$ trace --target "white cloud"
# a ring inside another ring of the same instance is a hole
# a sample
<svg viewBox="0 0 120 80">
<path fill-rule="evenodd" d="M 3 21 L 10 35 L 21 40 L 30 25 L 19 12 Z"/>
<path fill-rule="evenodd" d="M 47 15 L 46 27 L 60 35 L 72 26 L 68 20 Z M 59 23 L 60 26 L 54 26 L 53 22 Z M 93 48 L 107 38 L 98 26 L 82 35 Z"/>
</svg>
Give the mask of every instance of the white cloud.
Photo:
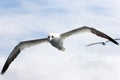
<svg viewBox="0 0 120 80">
<path fill-rule="evenodd" d="M 39 38 L 46 37 L 48 32 L 63 32 L 85 25 L 92 26 L 106 33 L 114 38 L 119 36 L 119 29 L 120 31 L 119 24 L 120 26 L 119 19 L 119 12 L 120 14 L 119 7 L 119 0 L 90 0 L 92 1 L 86 0 L 75 0 L 77 1 L 69 0 L 46 0 L 42 1 L 36 0 L 14 0 L 17 1 L 20 6 L 16 8 L 17 7 L 13 6 L 9 8 L 5 8 L 1 7 L 0 18 L 0 54 L 0 69 L 2 69 L 2 67 L 6 59 L 10 52 L 19 41 Z M 66 51 L 65 52 L 61 52 L 56 49 L 49 44 L 45 43 L 28 49 L 25 49 L 15 60 L 11 65 L 7 71 L 2 77 L 3 80 L 32 80 L 36 79 L 49 80 L 101 80 L 119 80 L 120 71 L 119 46 L 113 45 L 115 44 L 109 43 L 108 45 L 104 46 L 99 45 L 90 47 L 84 47 L 84 45 L 88 44 L 88 43 L 97 41 L 104 40 L 93 35 L 87 33 L 85 34 L 80 34 L 78 39 L 78 35 L 71 37 L 66 40 L 64 45 L 66 49 Z M 7 2 L 6 5 L 8 4 Z"/>
</svg>

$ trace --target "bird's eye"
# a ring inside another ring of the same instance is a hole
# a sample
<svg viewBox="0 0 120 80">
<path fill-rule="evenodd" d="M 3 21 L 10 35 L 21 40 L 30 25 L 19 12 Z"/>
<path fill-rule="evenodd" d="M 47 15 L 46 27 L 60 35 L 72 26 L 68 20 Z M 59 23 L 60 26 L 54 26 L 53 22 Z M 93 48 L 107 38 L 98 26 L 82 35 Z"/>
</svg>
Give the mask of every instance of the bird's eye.
<svg viewBox="0 0 120 80">
<path fill-rule="evenodd" d="M 50 38 L 49 35 L 48 38 Z"/>
<path fill-rule="evenodd" d="M 54 38 L 54 36 L 50 36 L 53 38 Z"/>
</svg>

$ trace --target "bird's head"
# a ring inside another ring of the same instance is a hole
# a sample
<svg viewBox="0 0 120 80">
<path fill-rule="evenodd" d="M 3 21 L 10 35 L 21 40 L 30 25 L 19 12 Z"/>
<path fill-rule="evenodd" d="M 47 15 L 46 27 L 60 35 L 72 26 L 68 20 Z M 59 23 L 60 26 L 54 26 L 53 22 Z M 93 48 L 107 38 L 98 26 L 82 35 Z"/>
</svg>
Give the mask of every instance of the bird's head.
<svg viewBox="0 0 120 80">
<path fill-rule="evenodd" d="M 54 33 L 49 33 L 48 38 L 50 41 L 56 38 L 60 38 L 60 34 Z"/>
</svg>

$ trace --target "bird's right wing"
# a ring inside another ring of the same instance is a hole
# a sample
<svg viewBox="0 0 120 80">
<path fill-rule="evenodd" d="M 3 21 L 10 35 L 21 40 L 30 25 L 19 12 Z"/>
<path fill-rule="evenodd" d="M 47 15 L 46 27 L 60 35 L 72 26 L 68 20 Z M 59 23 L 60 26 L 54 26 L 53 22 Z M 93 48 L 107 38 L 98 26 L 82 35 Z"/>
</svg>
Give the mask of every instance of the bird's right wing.
<svg viewBox="0 0 120 80">
<path fill-rule="evenodd" d="M 48 41 L 48 39 L 46 38 L 42 38 L 44 39 L 39 39 L 26 41 L 20 42 L 13 50 L 7 59 L 5 63 L 1 72 L 1 74 L 4 74 L 5 72 L 8 68 L 11 63 L 18 55 L 22 50 L 28 47 L 30 47 L 41 43 L 44 42 Z"/>
</svg>

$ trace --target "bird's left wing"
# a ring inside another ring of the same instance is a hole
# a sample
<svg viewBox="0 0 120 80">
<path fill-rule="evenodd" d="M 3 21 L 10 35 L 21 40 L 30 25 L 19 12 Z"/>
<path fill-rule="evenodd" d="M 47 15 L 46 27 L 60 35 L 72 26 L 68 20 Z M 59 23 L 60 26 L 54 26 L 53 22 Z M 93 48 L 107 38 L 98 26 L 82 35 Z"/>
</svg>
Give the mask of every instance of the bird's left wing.
<svg viewBox="0 0 120 80">
<path fill-rule="evenodd" d="M 48 39 L 46 38 L 42 38 L 44 39 L 39 39 L 26 41 L 20 42 L 13 50 L 7 59 L 5 63 L 1 72 L 1 74 L 4 74 L 5 72 L 8 68 L 11 63 L 18 55 L 22 50 L 28 47 L 29 47 L 39 44 L 43 42 L 48 41 Z"/>
<path fill-rule="evenodd" d="M 120 43 L 117 42 L 109 36 L 102 32 L 90 27 L 84 26 L 79 28 L 63 33 L 62 35 L 61 33 L 61 38 L 65 39 L 66 38 L 72 35 L 83 32 L 90 32 L 97 35 L 98 36 L 102 37 L 109 40 L 110 41 L 118 45 Z"/>
<path fill-rule="evenodd" d="M 67 32 L 61 34 L 61 38 L 65 39 L 66 38 L 75 34 L 85 32 L 91 32 L 90 28 L 88 27 L 83 26 L 83 27 L 78 28 Z"/>
</svg>

